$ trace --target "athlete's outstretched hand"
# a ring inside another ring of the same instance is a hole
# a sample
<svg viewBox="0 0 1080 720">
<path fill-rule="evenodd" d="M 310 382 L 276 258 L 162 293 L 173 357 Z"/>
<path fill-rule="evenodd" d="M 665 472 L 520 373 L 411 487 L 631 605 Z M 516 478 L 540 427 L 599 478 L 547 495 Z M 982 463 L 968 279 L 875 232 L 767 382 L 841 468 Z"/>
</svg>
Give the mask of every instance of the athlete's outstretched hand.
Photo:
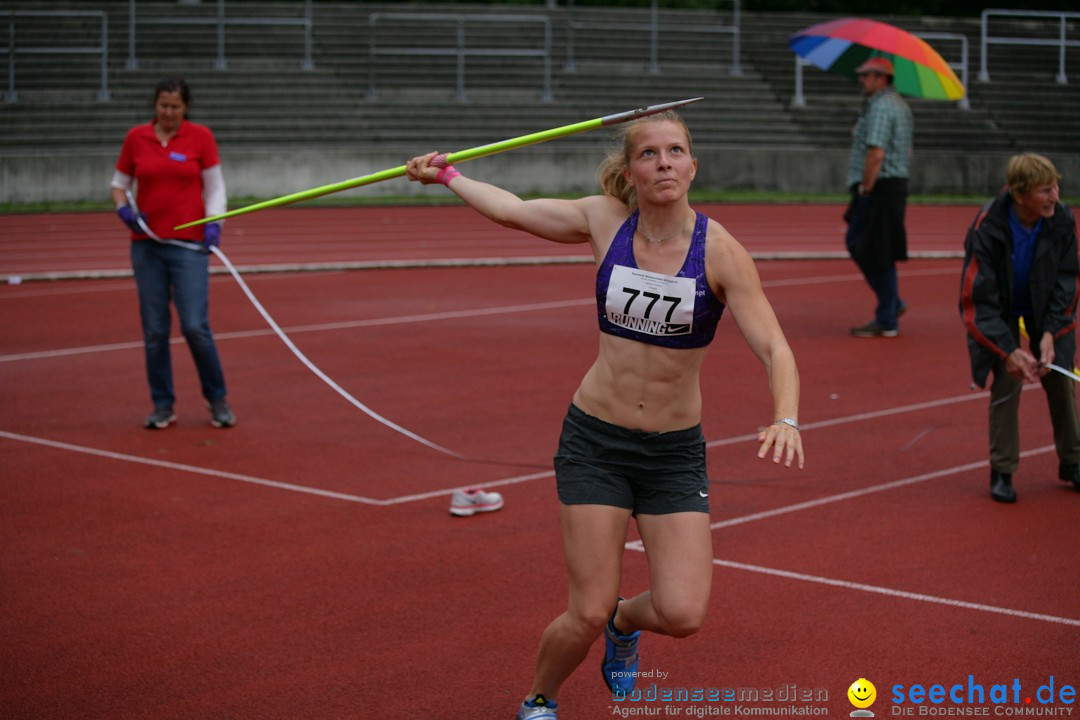
<svg viewBox="0 0 1080 720">
<path fill-rule="evenodd" d="M 765 458 L 772 448 L 772 462 L 779 463 L 783 460 L 785 466 L 790 467 L 797 459 L 797 467 L 801 469 L 804 467 L 804 455 L 799 430 L 791 425 L 781 422 L 776 422 L 760 431 L 758 440 L 761 444 L 758 454 L 758 458 Z"/>
</svg>

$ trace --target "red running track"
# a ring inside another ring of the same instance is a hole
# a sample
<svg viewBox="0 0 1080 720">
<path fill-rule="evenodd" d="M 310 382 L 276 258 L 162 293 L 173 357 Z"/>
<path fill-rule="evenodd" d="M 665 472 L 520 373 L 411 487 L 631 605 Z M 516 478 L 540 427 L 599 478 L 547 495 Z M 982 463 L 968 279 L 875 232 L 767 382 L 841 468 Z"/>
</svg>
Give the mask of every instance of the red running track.
<svg viewBox="0 0 1080 720">
<path fill-rule="evenodd" d="M 417 263 L 427 261 L 583 257 L 582 247 L 540 242 L 525 233 L 506 230 L 494 224 L 478 221 L 474 212 L 463 206 L 436 207 L 331 209 L 291 207 L 238 216 L 227 221 L 223 247 L 237 266 L 267 266 L 339 263 Z M 118 242 L 126 232 L 112 213 L 0 214 L 0 279 L 77 271 L 130 271 L 126 244 Z M 753 253 L 843 253 L 843 205 L 804 205 L 701 204 L 695 207 L 719 220 Z M 935 205 L 909 207 L 908 223 L 912 253 L 958 253 L 976 207 Z"/>
<path fill-rule="evenodd" d="M 227 432 L 209 427 L 188 355 L 176 347 L 179 424 L 162 433 L 140 428 L 147 402 L 132 282 L 124 279 L 0 285 L 0 464 L 0 539 L 3 543 L 0 696 L 4 718 L 510 718 L 529 684 L 537 638 L 566 597 L 550 458 L 569 396 L 596 353 L 590 268 L 584 264 L 251 275 L 249 286 L 301 349 L 334 380 L 381 414 L 475 461 L 452 460 L 376 424 L 318 381 L 281 345 L 228 276 L 212 281 L 212 316 L 239 424 Z M 667 675 L 640 681 L 663 688 L 791 688 L 828 695 L 796 707 L 847 716 L 846 688 L 859 677 L 877 685 L 876 717 L 892 716 L 894 685 L 1020 685 L 1019 703 L 987 710 L 1065 710 L 1076 705 L 1039 705 L 1038 687 L 1080 684 L 1080 561 L 1075 521 L 1080 495 L 1058 481 L 1047 412 L 1038 388 L 1021 405 L 1024 454 L 1013 507 L 991 503 L 987 490 L 985 392 L 970 390 L 963 331 L 956 313 L 959 260 L 916 260 L 901 266 L 902 291 L 911 309 L 896 340 L 859 340 L 845 331 L 870 316 L 871 295 L 848 260 L 760 263 L 758 270 L 799 360 L 807 467 L 799 473 L 758 460 L 751 436 L 771 417 L 765 375 L 728 320 L 722 323 L 704 370 L 716 570 L 708 623 L 691 639 L 644 638 L 641 669 Z M 238 265 L 298 261 L 297 242 L 326 258 L 435 257 L 428 227 L 443 210 L 280 210 L 277 243 L 245 242 L 227 231 L 225 247 Z M 2 217 L 6 245 L 24 242 L 11 228 L 52 228 L 37 248 L 0 254 L 4 274 L 124 266 L 113 217 L 106 214 Z M 709 208 L 750 247 L 836 246 L 839 208 Z M 689 717 L 741 707 L 774 710 L 785 702 L 614 703 L 599 682 L 599 645 L 560 695 L 563 718 L 605 718 L 627 707 Z M 548 246 L 452 213 L 458 256 L 474 237 L 477 256 L 550 254 Z M 957 247 L 974 208 L 913 208 L 914 249 Z M 473 483 L 498 488 L 508 503 L 500 512 L 464 519 L 447 514 L 450 491 Z M 349 232 L 375 224 L 412 229 L 383 250 L 349 246 Z M 626 595 L 647 586 L 647 561 L 631 542 L 624 562 Z M 321 248 L 323 226 L 343 229 L 341 251 Z"/>
</svg>

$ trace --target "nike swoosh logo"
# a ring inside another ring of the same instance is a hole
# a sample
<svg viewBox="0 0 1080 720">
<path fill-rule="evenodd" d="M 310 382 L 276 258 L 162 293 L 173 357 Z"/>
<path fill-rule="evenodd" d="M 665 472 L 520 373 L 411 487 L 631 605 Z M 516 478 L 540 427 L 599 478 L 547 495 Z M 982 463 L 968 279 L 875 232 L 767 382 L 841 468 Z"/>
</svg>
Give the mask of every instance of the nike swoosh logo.
<svg viewBox="0 0 1080 720">
<path fill-rule="evenodd" d="M 700 491 L 699 489 L 699 495 L 703 498 L 707 498 L 709 495 L 709 493 L 704 491 Z"/>
</svg>

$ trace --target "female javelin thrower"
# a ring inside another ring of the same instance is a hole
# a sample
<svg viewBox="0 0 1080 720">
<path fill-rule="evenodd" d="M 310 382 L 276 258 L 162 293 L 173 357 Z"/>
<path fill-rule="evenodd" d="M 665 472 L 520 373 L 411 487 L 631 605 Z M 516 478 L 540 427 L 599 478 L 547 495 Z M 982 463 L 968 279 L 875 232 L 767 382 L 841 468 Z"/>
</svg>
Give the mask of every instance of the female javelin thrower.
<svg viewBox="0 0 1080 720">
<path fill-rule="evenodd" d="M 555 720 L 559 688 L 585 658 L 593 642 L 604 633 L 606 645 L 602 668 L 605 684 L 615 693 L 633 689 L 642 630 L 681 638 L 699 630 L 707 611 L 712 579 L 712 554 L 704 437 L 701 428 L 700 368 L 722 312 L 728 307 L 748 345 L 766 367 L 773 401 L 771 423 L 760 433 L 758 457 L 802 468 L 805 461 L 798 426 L 799 381 L 794 357 L 761 286 L 754 264 L 745 249 L 718 223 L 691 209 L 687 194 L 697 168 L 689 131 L 678 113 L 668 111 L 621 126 L 622 147 L 610 154 L 599 170 L 603 194 L 574 200 L 544 199 L 525 201 L 495 186 L 469 179 L 431 153 L 410 160 L 405 169 L 410 181 L 445 184 L 465 202 L 492 221 L 559 243 L 590 243 L 598 267 L 596 286 L 600 335 L 599 354 L 572 398 L 554 460 L 569 581 L 569 606 L 542 634 L 532 688 L 518 711 L 517 720 Z M 619 597 L 622 554 L 631 516 L 635 517 L 649 563 L 650 589 L 626 601 Z"/>
</svg>

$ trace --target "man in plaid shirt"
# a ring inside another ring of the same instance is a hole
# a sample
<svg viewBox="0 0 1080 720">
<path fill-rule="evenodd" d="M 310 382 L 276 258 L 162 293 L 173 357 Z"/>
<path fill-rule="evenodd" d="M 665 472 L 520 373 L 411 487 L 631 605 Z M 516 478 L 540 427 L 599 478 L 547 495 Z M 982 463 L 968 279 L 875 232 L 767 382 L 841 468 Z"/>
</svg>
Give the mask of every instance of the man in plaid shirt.
<svg viewBox="0 0 1080 720">
<path fill-rule="evenodd" d="M 913 118 L 909 107 L 893 87 L 893 65 L 889 59 L 873 56 L 855 70 L 865 99 L 862 111 L 854 128 L 847 180 L 851 201 L 844 217 L 848 224 L 846 243 L 852 258 L 864 275 L 877 300 L 874 318 L 864 325 L 851 328 L 851 334 L 857 337 L 894 337 L 898 335 L 898 319 L 908 308 L 899 295 L 896 261 L 907 260 L 907 239 L 904 218 L 908 189 L 909 164 L 913 135 Z"/>
</svg>

